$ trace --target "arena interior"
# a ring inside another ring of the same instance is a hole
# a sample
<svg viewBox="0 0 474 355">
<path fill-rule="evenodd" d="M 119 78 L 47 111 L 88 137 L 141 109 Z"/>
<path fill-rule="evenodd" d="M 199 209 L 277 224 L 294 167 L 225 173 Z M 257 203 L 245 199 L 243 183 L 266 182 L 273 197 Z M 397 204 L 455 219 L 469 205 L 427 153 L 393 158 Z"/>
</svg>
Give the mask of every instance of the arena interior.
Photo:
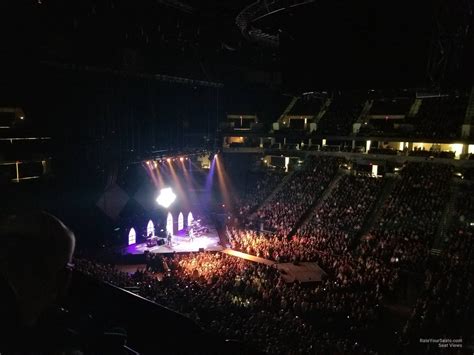
<svg viewBox="0 0 474 355">
<path fill-rule="evenodd" d="M 9 1 L 1 3 L 0 100 L 0 354 L 473 354 L 474 343 L 474 4 L 465 0 L 380 3 L 376 2 L 297 0 L 288 1 L 84 0 L 65 3 L 51 0 Z"/>
</svg>

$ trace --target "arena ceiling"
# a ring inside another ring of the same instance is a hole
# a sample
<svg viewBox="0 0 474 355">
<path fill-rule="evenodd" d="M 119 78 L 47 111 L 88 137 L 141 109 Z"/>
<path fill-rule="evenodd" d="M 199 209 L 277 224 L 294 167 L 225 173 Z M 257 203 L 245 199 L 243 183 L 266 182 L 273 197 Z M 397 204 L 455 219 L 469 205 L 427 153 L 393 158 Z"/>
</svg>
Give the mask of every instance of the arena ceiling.
<svg viewBox="0 0 474 355">
<path fill-rule="evenodd" d="M 263 72 L 280 72 L 299 83 L 308 82 L 324 87 L 329 81 L 340 83 L 351 80 L 354 84 L 366 80 L 369 68 L 377 67 L 373 78 L 382 78 L 381 73 L 389 71 L 395 74 L 384 82 L 388 85 L 403 85 L 391 79 L 401 79 L 400 73 L 410 72 L 409 76 L 419 75 L 408 86 L 421 82 L 428 76 L 427 67 L 430 60 L 438 81 L 452 65 L 459 66 L 468 58 L 458 50 L 472 37 L 472 27 L 465 26 L 473 16 L 467 0 L 418 1 L 416 5 L 407 0 L 389 4 L 380 4 L 376 0 L 352 1 L 299 1 L 201 0 L 74 0 L 65 2 L 58 0 L 7 0 L 0 3 L 0 10 L 4 15 L 0 25 L 2 45 L 5 50 L 0 54 L 1 60 L 13 65 L 26 61 L 71 64 L 191 77 L 202 80 L 219 81 L 231 72 L 238 73 L 233 77 L 239 77 L 242 70 L 259 70 Z M 246 8 L 251 10 L 243 28 L 237 23 Z M 437 23 L 440 34 L 445 42 L 436 42 L 436 34 L 432 32 Z M 438 13 L 449 13 L 450 23 L 442 21 Z M 360 74 L 351 78 L 352 73 Z"/>
<path fill-rule="evenodd" d="M 2 46 L 8 49 L 0 54 L 2 60 L 12 64 L 22 61 L 48 62 L 105 67 L 135 71 L 192 77 L 204 80 L 217 80 L 221 73 L 213 67 L 219 64 L 259 67 L 270 64 L 273 57 L 272 52 L 258 50 L 253 52 L 256 47 L 248 46 L 235 24 L 235 17 L 246 2 L 240 1 L 202 1 L 144 0 L 139 2 L 130 0 L 107 0 L 103 1 L 83 0 L 70 1 L 44 0 L 18 1 L 9 0 L 0 4 L 0 10 L 5 15 L 0 23 Z"/>
</svg>

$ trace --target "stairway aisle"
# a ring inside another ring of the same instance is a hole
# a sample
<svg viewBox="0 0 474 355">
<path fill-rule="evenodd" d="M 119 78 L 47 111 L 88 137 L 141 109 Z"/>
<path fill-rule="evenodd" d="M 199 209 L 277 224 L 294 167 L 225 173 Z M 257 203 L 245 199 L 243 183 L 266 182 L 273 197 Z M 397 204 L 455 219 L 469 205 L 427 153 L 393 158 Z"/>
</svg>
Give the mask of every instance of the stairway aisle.
<svg viewBox="0 0 474 355">
<path fill-rule="evenodd" d="M 364 222 L 359 232 L 359 236 L 358 236 L 357 240 L 367 234 L 375 222 L 378 218 L 382 209 L 383 204 L 392 191 L 397 180 L 397 178 L 388 177 L 390 178 L 385 178 L 385 182 L 376 202 L 373 207 L 372 210 Z"/>
<path fill-rule="evenodd" d="M 471 90 L 471 92 L 466 111 L 465 117 L 464 124 L 470 125 L 474 124 L 474 85 Z M 474 133 L 471 133 L 471 137 L 473 134 Z"/>
<path fill-rule="evenodd" d="M 283 113 L 280 115 L 279 120 L 280 121 L 282 121 L 286 116 L 292 109 L 295 105 L 296 103 L 299 99 L 300 98 L 296 96 L 292 98 L 292 99 L 288 105 L 285 109 Z"/>
<path fill-rule="evenodd" d="M 257 212 L 260 207 L 265 205 L 272 200 L 275 195 L 279 192 L 292 177 L 295 172 L 296 171 L 292 171 L 285 176 L 285 177 L 267 197 L 261 204 L 255 207 L 253 212 L 248 219 L 253 220 L 255 217 Z"/>
<path fill-rule="evenodd" d="M 321 197 L 313 203 L 313 205 L 309 207 L 307 211 L 305 212 L 294 226 L 290 232 L 287 237 L 289 238 L 293 236 L 300 227 L 305 224 L 312 215 L 315 210 L 319 208 L 322 204 L 330 195 L 346 172 L 342 173 L 343 172 L 338 172 L 326 189 Z"/>
<path fill-rule="evenodd" d="M 450 194 L 449 199 L 442 216 L 435 236 L 433 242 L 431 252 L 432 255 L 440 255 L 442 249 L 444 244 L 445 239 L 448 235 L 448 231 L 453 215 L 457 198 L 459 198 L 459 181 L 452 180 L 450 188 Z"/>
</svg>

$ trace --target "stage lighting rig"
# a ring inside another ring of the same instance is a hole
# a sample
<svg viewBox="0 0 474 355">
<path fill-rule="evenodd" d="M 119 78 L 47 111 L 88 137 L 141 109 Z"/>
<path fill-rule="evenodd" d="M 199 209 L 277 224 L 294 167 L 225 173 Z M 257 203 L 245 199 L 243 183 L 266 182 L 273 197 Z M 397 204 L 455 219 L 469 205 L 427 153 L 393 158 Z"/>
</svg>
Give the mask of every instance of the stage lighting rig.
<svg viewBox="0 0 474 355">
<path fill-rule="evenodd" d="M 172 164 L 174 162 L 183 162 L 186 160 L 200 160 L 204 156 L 208 156 L 211 161 L 216 153 L 220 153 L 218 151 L 206 149 L 184 149 L 186 150 L 172 151 L 164 151 L 159 154 L 154 154 L 147 157 L 143 157 L 142 160 L 133 162 L 133 164 L 146 164 L 150 169 L 154 165 L 166 163 Z"/>
</svg>

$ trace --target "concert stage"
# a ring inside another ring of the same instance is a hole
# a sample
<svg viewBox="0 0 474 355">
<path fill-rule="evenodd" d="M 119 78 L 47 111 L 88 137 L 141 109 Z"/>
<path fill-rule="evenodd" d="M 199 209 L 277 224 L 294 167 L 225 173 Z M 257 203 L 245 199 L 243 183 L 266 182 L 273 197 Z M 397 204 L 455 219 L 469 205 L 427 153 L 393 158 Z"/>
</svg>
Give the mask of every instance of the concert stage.
<svg viewBox="0 0 474 355">
<path fill-rule="evenodd" d="M 191 240 L 190 237 L 183 235 L 173 235 L 171 242 L 171 246 L 168 246 L 165 238 L 161 238 L 165 244 L 161 245 L 156 245 L 148 248 L 146 243 L 134 244 L 124 248 L 123 253 L 126 254 L 142 254 L 146 251 L 153 253 L 194 252 L 198 252 L 201 248 L 205 251 L 220 251 L 224 249 L 221 245 L 217 231 L 213 227 L 209 227 L 209 232 L 202 235 Z"/>
</svg>

